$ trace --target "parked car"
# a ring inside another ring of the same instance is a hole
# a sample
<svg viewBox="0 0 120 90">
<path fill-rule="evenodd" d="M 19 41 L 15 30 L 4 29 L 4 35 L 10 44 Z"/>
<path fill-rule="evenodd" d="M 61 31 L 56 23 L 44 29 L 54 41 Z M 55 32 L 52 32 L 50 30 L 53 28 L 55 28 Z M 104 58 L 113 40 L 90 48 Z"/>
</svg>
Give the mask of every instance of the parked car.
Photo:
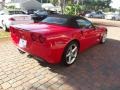
<svg viewBox="0 0 120 90">
<path fill-rule="evenodd" d="M 107 29 L 104 27 L 100 27 L 94 26 L 91 22 L 86 19 L 82 17 L 76 16 L 58 15 L 56 16 L 49 16 L 43 20 L 39 23 L 29 24 L 18 25 L 14 25 L 10 27 L 11 35 L 13 42 L 18 48 L 19 51 L 24 53 L 25 52 L 26 52 L 34 56 L 36 56 L 43 59 L 49 63 L 55 64 L 57 63 L 61 63 L 67 66 L 68 66 L 74 63 L 75 62 L 79 51 L 82 52 L 86 49 L 90 47 L 99 43 L 105 43 L 107 34 Z"/>
<path fill-rule="evenodd" d="M 36 10 L 38 11 L 34 12 L 33 16 L 32 14 L 32 20 L 33 18 L 34 22 L 38 22 L 44 19 L 48 16 L 48 12 L 46 11 Z"/>
<path fill-rule="evenodd" d="M 22 11 L 16 10 L 4 10 L 0 12 L 0 27 L 1 27 L 6 31 L 8 31 L 10 26 L 10 25 L 21 24 L 29 23 L 33 23 L 33 21 L 30 15 L 26 15 L 26 13 Z"/>
<path fill-rule="evenodd" d="M 88 13 L 84 16 L 86 17 L 91 18 L 99 18 L 104 19 L 105 18 L 105 14 L 103 12 L 99 11 L 95 12 Z"/>
<path fill-rule="evenodd" d="M 35 12 L 34 13 L 32 16 L 32 17 L 34 21 L 34 22 L 38 22 L 44 19 L 49 15 L 54 14 L 58 14 L 54 11 L 48 11 L 42 10 L 38 10 Z"/>
<path fill-rule="evenodd" d="M 120 14 L 110 13 L 112 14 L 107 14 L 105 17 L 105 19 L 110 20 L 120 20 Z"/>
</svg>

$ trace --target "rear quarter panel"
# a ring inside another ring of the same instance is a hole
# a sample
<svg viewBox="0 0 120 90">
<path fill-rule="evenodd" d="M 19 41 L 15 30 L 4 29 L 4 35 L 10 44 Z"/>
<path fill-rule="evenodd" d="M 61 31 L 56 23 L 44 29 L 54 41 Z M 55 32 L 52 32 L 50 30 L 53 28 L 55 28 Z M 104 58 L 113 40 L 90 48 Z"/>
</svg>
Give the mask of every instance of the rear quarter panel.
<svg viewBox="0 0 120 90">
<path fill-rule="evenodd" d="M 78 32 L 80 31 L 73 29 L 68 29 L 70 30 L 59 32 L 45 34 L 47 38 L 47 42 L 52 50 L 52 54 L 55 55 L 54 58 L 61 58 L 65 48 L 68 44 L 70 42 L 75 39 L 76 39 L 80 40 L 78 39 L 79 37 Z"/>
</svg>

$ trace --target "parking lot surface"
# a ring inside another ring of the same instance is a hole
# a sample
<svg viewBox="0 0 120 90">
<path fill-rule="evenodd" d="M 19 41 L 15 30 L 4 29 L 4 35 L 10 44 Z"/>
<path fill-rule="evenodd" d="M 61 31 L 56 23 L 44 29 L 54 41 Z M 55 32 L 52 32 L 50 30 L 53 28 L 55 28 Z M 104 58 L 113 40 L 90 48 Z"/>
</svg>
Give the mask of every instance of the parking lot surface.
<svg viewBox="0 0 120 90">
<path fill-rule="evenodd" d="M 75 64 L 69 67 L 65 67 L 58 65 L 52 65 L 45 63 L 33 58 L 29 58 L 28 59 L 27 54 L 22 55 L 18 52 L 16 48 L 9 39 L 0 41 L 0 90 L 120 90 L 120 28 L 116 27 L 108 27 L 108 39 L 106 43 L 104 44 L 97 45 L 89 49 L 84 52 L 79 54 L 77 61 Z"/>
</svg>

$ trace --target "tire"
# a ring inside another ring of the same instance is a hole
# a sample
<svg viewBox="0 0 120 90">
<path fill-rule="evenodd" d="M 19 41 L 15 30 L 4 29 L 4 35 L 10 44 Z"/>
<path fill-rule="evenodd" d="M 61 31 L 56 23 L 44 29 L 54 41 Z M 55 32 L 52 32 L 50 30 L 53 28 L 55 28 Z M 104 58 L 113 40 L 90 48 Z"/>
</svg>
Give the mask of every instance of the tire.
<svg viewBox="0 0 120 90">
<path fill-rule="evenodd" d="M 105 19 L 105 16 L 102 16 L 102 19 Z"/>
<path fill-rule="evenodd" d="M 6 25 L 3 25 L 2 29 L 7 32 L 9 31 Z"/>
<path fill-rule="evenodd" d="M 112 17 L 112 20 L 116 20 L 116 18 L 114 17 Z"/>
<path fill-rule="evenodd" d="M 107 32 L 103 34 L 101 40 L 101 42 L 99 43 L 104 44 L 106 42 L 107 36 Z"/>
<path fill-rule="evenodd" d="M 78 54 L 79 48 L 79 46 L 77 42 L 72 41 L 72 42 L 69 43 L 66 47 L 63 54 L 62 61 L 62 65 L 67 66 L 69 66 L 73 64 L 76 60 Z"/>
<path fill-rule="evenodd" d="M 93 18 L 92 14 L 91 16 L 90 14 L 90 18 Z"/>
<path fill-rule="evenodd" d="M 19 49 L 18 50 L 20 54 L 25 54 L 25 52 Z"/>
</svg>

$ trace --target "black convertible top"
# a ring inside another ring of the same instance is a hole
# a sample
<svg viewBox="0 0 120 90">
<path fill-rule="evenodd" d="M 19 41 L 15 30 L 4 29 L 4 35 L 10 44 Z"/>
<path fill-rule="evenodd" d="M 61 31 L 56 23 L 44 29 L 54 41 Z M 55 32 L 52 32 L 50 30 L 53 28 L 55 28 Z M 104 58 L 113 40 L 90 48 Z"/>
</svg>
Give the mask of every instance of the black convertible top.
<svg viewBox="0 0 120 90">
<path fill-rule="evenodd" d="M 64 18 L 68 20 L 63 24 L 61 25 L 63 26 L 67 26 L 75 28 L 78 28 L 78 23 L 77 25 L 76 19 L 79 18 L 87 20 L 88 19 L 83 18 L 85 17 L 80 16 L 66 15 L 57 14 L 55 15 L 50 15 L 46 18 L 53 17 Z M 44 20 L 43 19 L 43 21 L 44 21 Z M 52 22 L 52 21 L 51 20 L 51 22 Z"/>
<path fill-rule="evenodd" d="M 60 14 L 56 14 L 54 15 L 50 15 L 47 17 L 51 16 L 49 17 L 58 17 L 70 19 L 74 19 L 79 17 L 80 18 L 84 18 L 85 20 L 85 18 L 81 16 L 71 15 Z"/>
</svg>

